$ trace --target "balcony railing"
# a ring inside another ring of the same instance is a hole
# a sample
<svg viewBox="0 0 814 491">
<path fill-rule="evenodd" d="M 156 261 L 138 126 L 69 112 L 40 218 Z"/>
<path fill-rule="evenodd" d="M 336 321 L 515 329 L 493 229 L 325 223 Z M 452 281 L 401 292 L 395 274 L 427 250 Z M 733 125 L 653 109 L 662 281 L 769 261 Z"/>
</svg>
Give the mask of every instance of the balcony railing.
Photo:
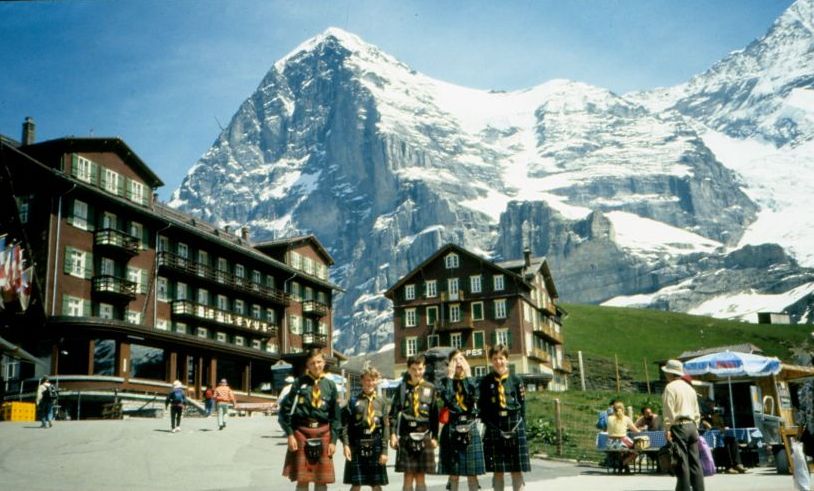
<svg viewBox="0 0 814 491">
<path fill-rule="evenodd" d="M 327 334 L 317 332 L 305 331 L 302 335 L 302 342 L 304 346 L 319 347 L 328 347 L 328 338 Z"/>
<path fill-rule="evenodd" d="M 453 291 L 441 292 L 440 297 L 442 302 L 452 302 L 463 301 L 465 298 L 463 290 L 455 290 Z"/>
<path fill-rule="evenodd" d="M 109 275 L 95 276 L 92 281 L 93 292 L 99 294 L 103 294 L 132 300 L 136 298 L 137 285 L 135 282 Z"/>
<path fill-rule="evenodd" d="M 94 241 L 95 245 L 120 250 L 131 255 L 135 255 L 139 253 L 140 247 L 140 239 L 118 230 L 107 228 L 105 229 L 97 230 L 94 235 Z"/>
<path fill-rule="evenodd" d="M 471 320 L 467 320 L 453 321 L 446 320 L 442 321 L 435 321 L 435 329 L 438 331 L 444 331 L 448 332 L 455 331 L 464 331 L 471 330 L 474 328 Z"/>
<path fill-rule="evenodd" d="M 555 328 L 551 325 L 552 323 L 546 320 L 534 329 L 535 334 L 543 335 L 556 342 L 562 345 L 563 339 L 561 333 L 557 332 Z"/>
<path fill-rule="evenodd" d="M 172 302 L 172 311 L 173 315 L 181 317 L 190 317 L 199 320 L 205 320 L 212 324 L 241 328 L 248 331 L 262 332 L 270 336 L 276 336 L 277 330 L 277 326 L 266 321 L 245 316 L 187 300 L 177 300 Z"/>
<path fill-rule="evenodd" d="M 270 300 L 281 305 L 287 306 L 290 301 L 289 295 L 280 290 L 252 282 L 245 278 L 239 277 L 224 271 L 217 270 L 207 265 L 168 252 L 164 251 L 158 253 L 158 265 L 172 270 L 207 279 L 212 282 L 227 286 L 239 291 Z"/>
<path fill-rule="evenodd" d="M 313 300 L 308 300 L 303 302 L 302 306 L 303 310 L 303 314 L 318 317 L 325 317 L 328 313 L 328 307 L 326 304 Z"/>
<path fill-rule="evenodd" d="M 573 369 L 572 365 L 570 361 L 567 357 L 563 357 L 561 366 L 560 367 L 561 370 L 567 373 L 572 373 Z"/>
<path fill-rule="evenodd" d="M 528 357 L 534 358 L 541 362 L 545 363 L 549 363 L 551 359 L 549 353 L 539 348 L 533 348 Z"/>
</svg>

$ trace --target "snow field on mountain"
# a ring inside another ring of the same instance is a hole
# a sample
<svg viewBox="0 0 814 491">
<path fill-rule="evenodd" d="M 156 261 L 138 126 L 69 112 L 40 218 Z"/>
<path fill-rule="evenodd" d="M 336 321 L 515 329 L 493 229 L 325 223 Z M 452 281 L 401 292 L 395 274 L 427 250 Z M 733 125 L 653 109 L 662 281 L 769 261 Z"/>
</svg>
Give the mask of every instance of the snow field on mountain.
<svg viewBox="0 0 814 491">
<path fill-rule="evenodd" d="M 615 233 L 614 241 L 622 247 L 639 256 L 650 258 L 662 258 L 666 255 L 680 255 L 698 252 L 712 252 L 723 245 L 719 242 L 706 238 L 688 231 L 630 213 L 619 211 L 607 212 L 606 215 L 613 225 Z"/>
<path fill-rule="evenodd" d="M 689 314 L 710 316 L 718 318 L 742 320 L 752 322 L 757 322 L 757 312 L 780 312 L 785 311 L 787 307 L 804 297 L 814 292 L 814 282 L 801 285 L 796 288 L 780 294 L 761 294 L 753 292 L 743 292 L 719 296 L 704 302 L 689 311 Z"/>
</svg>

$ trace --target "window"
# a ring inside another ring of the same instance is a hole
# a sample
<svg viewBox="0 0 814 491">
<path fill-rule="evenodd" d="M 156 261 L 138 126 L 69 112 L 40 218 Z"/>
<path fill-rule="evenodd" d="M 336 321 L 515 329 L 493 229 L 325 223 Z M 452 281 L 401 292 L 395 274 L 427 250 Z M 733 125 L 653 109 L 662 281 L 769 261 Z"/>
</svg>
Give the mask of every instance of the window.
<svg viewBox="0 0 814 491">
<path fill-rule="evenodd" d="M 145 200 L 144 185 L 137 181 L 131 180 L 130 183 L 129 195 L 129 199 L 134 202 L 140 204 L 145 204 Z"/>
<path fill-rule="evenodd" d="M 302 269 L 302 257 L 297 253 L 293 251 L 289 253 L 290 257 L 290 263 L 293 268 L 298 269 Z"/>
<path fill-rule="evenodd" d="M 161 277 L 157 277 L 157 300 L 163 302 L 167 302 L 169 299 L 169 289 L 168 282 L 167 278 Z"/>
<path fill-rule="evenodd" d="M 450 322 L 461 322 L 461 313 L 460 304 L 451 304 L 449 307 L 449 318 Z"/>
<path fill-rule="evenodd" d="M 130 222 L 130 235 L 138 240 L 140 250 L 145 248 L 144 240 L 143 229 L 142 224 L 135 222 Z"/>
<path fill-rule="evenodd" d="M 266 351 L 274 353 L 278 352 L 278 347 L 276 343 L 276 342 L 271 341 L 267 341 L 266 346 Z M 295 353 L 298 348 L 294 347 L 291 347 L 291 353 Z"/>
<path fill-rule="evenodd" d="M 427 306 L 426 309 L 426 321 L 428 326 L 433 326 L 437 322 L 438 318 L 438 306 Z"/>
<path fill-rule="evenodd" d="M 236 299 L 234 302 L 234 309 L 235 313 L 242 315 L 245 315 L 245 304 L 243 300 Z"/>
<path fill-rule="evenodd" d="M 322 304 L 326 305 L 328 304 L 327 300 L 327 296 L 325 292 L 319 291 L 317 293 L 317 301 Z"/>
<path fill-rule="evenodd" d="M 414 300 L 415 298 L 415 286 L 414 284 L 410 284 L 405 286 L 404 295 L 405 300 Z"/>
<path fill-rule="evenodd" d="M 416 312 L 416 308 L 411 308 L 409 309 L 405 309 L 405 327 L 414 327 L 417 325 Z"/>
<path fill-rule="evenodd" d="M 245 278 L 245 270 L 244 266 L 240 264 L 236 264 L 235 267 L 235 272 L 236 282 L 238 285 L 242 285 Z"/>
<path fill-rule="evenodd" d="M 276 313 L 273 309 L 267 308 L 266 311 L 266 321 L 270 324 L 276 325 Z"/>
<path fill-rule="evenodd" d="M 235 336 L 234 339 L 234 344 L 238 346 L 244 346 L 245 344 L 245 338 L 241 336 Z"/>
<path fill-rule="evenodd" d="M 186 334 L 187 330 L 187 326 L 186 323 L 178 322 L 175 326 L 175 332 L 181 334 Z"/>
<path fill-rule="evenodd" d="M 290 289 L 290 293 L 293 299 L 299 301 L 301 300 L 301 293 L 300 284 L 296 282 L 292 282 L 291 285 Z"/>
<path fill-rule="evenodd" d="M 489 371 L 488 367 L 486 366 L 477 366 L 473 367 L 474 371 L 473 370 L 473 375 L 477 377 L 483 377 L 487 375 Z"/>
<path fill-rule="evenodd" d="M 494 301 L 495 319 L 504 319 L 507 317 L 506 304 L 506 299 L 499 299 Z"/>
<path fill-rule="evenodd" d="M 177 247 L 178 263 L 180 267 L 185 267 L 187 262 L 186 261 L 189 256 L 189 249 L 187 244 L 178 242 Z"/>
<path fill-rule="evenodd" d="M 77 228 L 84 230 L 88 230 L 88 206 L 85 202 L 78 200 L 74 200 L 72 223 Z"/>
<path fill-rule="evenodd" d="M 217 332 L 216 335 L 216 340 L 219 342 L 226 342 L 227 340 L 227 338 L 226 333 L 222 332 Z"/>
<path fill-rule="evenodd" d="M 255 304 L 252 307 L 252 317 L 255 319 L 262 319 L 262 310 L 260 306 Z"/>
<path fill-rule="evenodd" d="M 449 253 L 445 258 L 445 265 L 447 269 L 451 269 L 458 268 L 459 266 L 459 257 L 458 255 L 454 253 Z"/>
<path fill-rule="evenodd" d="M 314 273 L 314 262 L 311 258 L 305 257 L 303 259 L 303 268 L 305 272 L 305 273 L 313 275 Z"/>
<path fill-rule="evenodd" d="M 254 270 L 252 273 L 252 287 L 254 290 L 258 290 L 260 286 L 261 284 L 262 286 L 262 275 L 260 271 Z"/>
<path fill-rule="evenodd" d="M 305 319 L 304 332 L 307 333 L 313 333 L 315 332 L 314 327 L 314 322 L 313 320 L 309 318 L 310 319 Z"/>
<path fill-rule="evenodd" d="M 417 348 L 418 343 L 417 342 L 417 337 L 409 337 L 405 339 L 405 355 L 409 357 L 417 354 L 418 349 Z"/>
<path fill-rule="evenodd" d="M 99 318 L 104 319 L 112 320 L 114 317 L 114 310 L 113 305 L 104 303 L 99 303 Z"/>
<path fill-rule="evenodd" d="M 528 303 L 524 302 L 523 303 L 523 315 L 524 321 L 529 322 L 531 322 L 532 317 L 531 316 L 532 312 L 532 308 L 531 307 Z"/>
<path fill-rule="evenodd" d="M 217 308 L 220 310 L 224 311 L 228 311 L 229 309 L 228 302 L 228 298 L 224 295 L 217 295 Z"/>
<path fill-rule="evenodd" d="M 202 327 L 198 327 L 196 331 L 196 333 L 197 337 L 202 338 L 207 338 L 208 334 L 207 329 Z"/>
<path fill-rule="evenodd" d="M 508 329 L 497 329 L 495 332 L 495 341 L 496 345 L 500 345 L 509 346 L 510 344 L 509 333 Z"/>
<path fill-rule="evenodd" d="M 485 345 L 485 335 L 484 331 L 475 331 L 472 338 L 473 342 L 473 348 L 478 349 L 483 349 Z"/>
<path fill-rule="evenodd" d="M 199 250 L 197 260 L 198 263 L 197 268 L 197 272 L 198 276 L 205 277 L 209 266 L 209 255 L 207 251 Z"/>
<path fill-rule="evenodd" d="M 160 330 L 167 331 L 168 329 L 169 322 L 165 319 L 160 319 L 160 318 L 156 320 L 156 329 Z"/>
<path fill-rule="evenodd" d="M 201 288 L 199 288 L 197 292 L 197 302 L 200 304 L 204 305 L 208 305 L 209 303 L 209 295 L 208 290 Z"/>
<path fill-rule="evenodd" d="M 255 339 L 253 340 L 252 341 L 252 348 L 260 350 L 261 348 L 261 341 L 256 339 Z"/>
<path fill-rule="evenodd" d="M 85 251 L 69 248 L 68 250 L 69 274 L 81 278 L 85 278 L 86 274 L 86 262 L 87 254 Z"/>
<path fill-rule="evenodd" d="M 158 251 L 161 252 L 165 252 L 170 250 L 169 244 L 169 240 L 167 237 L 163 236 L 159 236 L 158 241 Z"/>
<path fill-rule="evenodd" d="M 89 160 L 81 156 L 77 156 L 76 161 L 76 168 L 74 172 L 76 178 L 85 182 L 92 183 L 92 171 L 93 163 Z"/>
<path fill-rule="evenodd" d="M 228 261 L 224 258 L 218 258 L 217 265 L 217 281 L 223 284 L 226 280 L 226 276 L 228 272 Z"/>
<path fill-rule="evenodd" d="M 19 214 L 19 218 L 20 222 L 24 224 L 28 223 L 29 213 L 29 204 L 27 196 L 22 198 L 17 198 L 17 205 Z"/>
<path fill-rule="evenodd" d="M 321 334 L 327 334 L 328 332 L 327 324 L 323 322 L 320 322 L 318 326 L 318 332 Z"/>
<path fill-rule="evenodd" d="M 115 263 L 112 259 L 103 257 L 100 261 L 100 270 L 99 274 L 103 276 L 115 276 Z"/>
<path fill-rule="evenodd" d="M 273 276 L 271 275 L 267 275 L 266 277 L 265 286 L 268 288 L 274 289 L 275 287 L 275 280 Z"/>
<path fill-rule="evenodd" d="M 482 279 L 481 275 L 470 276 L 470 291 L 473 293 L 480 293 L 482 290 Z"/>
<path fill-rule="evenodd" d="M 327 279 L 328 275 L 328 270 L 326 265 L 319 263 L 318 263 L 316 267 L 317 267 L 317 276 L 322 279 Z"/>
<path fill-rule="evenodd" d="M 437 297 L 437 280 L 428 280 L 425 284 L 426 293 L 426 297 L 433 298 Z"/>
<path fill-rule="evenodd" d="M 496 291 L 500 291 L 504 290 L 505 286 L 504 281 L 504 275 L 500 274 L 502 275 L 494 275 L 493 278 L 493 289 Z"/>
<path fill-rule="evenodd" d="M 450 336 L 450 345 L 452 348 L 461 349 L 463 346 L 463 340 L 462 333 L 458 332 L 459 333 L 451 333 Z"/>
<path fill-rule="evenodd" d="M 300 321 L 300 317 L 295 315 L 290 315 L 290 333 L 298 335 L 302 333 L 302 330 Z"/>
<path fill-rule="evenodd" d="M 471 317 L 473 321 L 478 321 L 484 319 L 483 306 L 483 302 L 473 302 L 471 305 Z"/>
<path fill-rule="evenodd" d="M 309 300 L 313 300 L 314 296 L 313 289 L 310 287 L 305 287 L 304 299 L 307 301 Z"/>
<path fill-rule="evenodd" d="M 459 300 L 459 283 L 458 278 L 449 278 L 447 281 L 447 288 L 450 301 L 451 300 Z"/>
<path fill-rule="evenodd" d="M 127 315 L 127 322 L 133 324 L 140 324 L 141 322 L 141 313 L 138 311 L 132 311 L 128 310 Z"/>
<path fill-rule="evenodd" d="M 103 189 L 113 194 L 118 194 L 119 187 L 120 175 L 116 172 L 110 169 L 105 168 L 103 176 L 102 185 Z"/>
<path fill-rule="evenodd" d="M 138 268 L 131 267 L 127 267 L 127 279 L 132 282 L 136 285 L 136 292 L 141 293 L 146 293 L 146 286 L 144 280 L 147 272 Z"/>
<path fill-rule="evenodd" d="M 187 284 L 179 281 L 176 285 L 176 300 L 187 300 L 189 297 L 188 292 L 188 288 Z"/>
<path fill-rule="evenodd" d="M 118 226 L 117 217 L 115 214 L 108 212 L 104 212 L 102 219 L 102 229 L 117 229 Z"/>
<path fill-rule="evenodd" d="M 427 338 L 427 343 L 428 348 L 432 348 L 440 345 L 440 341 L 439 335 L 435 334 L 436 335 L 428 335 Z"/>
</svg>

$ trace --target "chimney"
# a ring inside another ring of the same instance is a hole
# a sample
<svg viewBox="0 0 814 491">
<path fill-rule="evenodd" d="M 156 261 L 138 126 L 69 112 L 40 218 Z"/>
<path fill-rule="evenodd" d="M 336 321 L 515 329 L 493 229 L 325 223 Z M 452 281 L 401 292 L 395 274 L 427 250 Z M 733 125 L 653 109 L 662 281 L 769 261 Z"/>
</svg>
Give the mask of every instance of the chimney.
<svg viewBox="0 0 814 491">
<path fill-rule="evenodd" d="M 33 120 L 30 116 L 27 116 L 22 126 L 22 145 L 32 145 L 35 141 L 35 124 Z"/>
<path fill-rule="evenodd" d="M 231 230 L 231 226 L 229 225 L 225 225 L 224 228 L 225 233 L 228 234 L 229 234 Z"/>
<path fill-rule="evenodd" d="M 250 230 L 249 226 L 243 226 L 241 229 L 241 237 L 244 241 L 249 242 Z"/>
<path fill-rule="evenodd" d="M 524 258 L 524 264 L 526 268 L 530 267 L 531 263 L 531 251 L 529 247 L 525 248 L 523 252 Z"/>
</svg>

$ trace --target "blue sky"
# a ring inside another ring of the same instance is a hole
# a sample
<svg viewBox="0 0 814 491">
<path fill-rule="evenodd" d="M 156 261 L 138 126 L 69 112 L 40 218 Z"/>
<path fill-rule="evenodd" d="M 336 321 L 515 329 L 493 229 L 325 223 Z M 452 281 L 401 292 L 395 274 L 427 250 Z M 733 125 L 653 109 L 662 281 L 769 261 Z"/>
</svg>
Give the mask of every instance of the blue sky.
<svg viewBox="0 0 814 491">
<path fill-rule="evenodd" d="M 680 83 L 710 67 L 717 60 L 763 35 L 792 0 L 723 0 L 415 1 L 360 1 L 189 0 L 75 1 L 67 2 L 0 2 L 0 133 L 18 138 L 24 116 L 36 119 L 38 141 L 68 135 L 121 136 L 166 183 L 159 196 L 166 200 L 188 170 L 206 150 L 240 105 L 252 93 L 274 62 L 305 40 L 334 25 L 354 33 L 421 72 L 438 79 L 476 88 L 509 90 L 534 86 L 554 78 L 567 78 L 608 88 L 618 93 Z"/>
</svg>

